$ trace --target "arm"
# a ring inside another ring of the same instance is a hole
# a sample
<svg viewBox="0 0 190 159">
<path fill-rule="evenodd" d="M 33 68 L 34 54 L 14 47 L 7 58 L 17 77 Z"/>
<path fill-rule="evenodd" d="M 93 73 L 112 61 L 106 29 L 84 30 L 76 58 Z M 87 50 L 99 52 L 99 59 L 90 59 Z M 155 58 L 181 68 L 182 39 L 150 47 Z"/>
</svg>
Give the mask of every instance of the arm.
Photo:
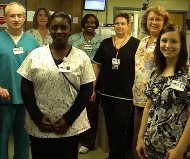
<svg viewBox="0 0 190 159">
<path fill-rule="evenodd" d="M 84 109 L 87 104 L 92 93 L 93 83 L 94 82 L 89 82 L 91 83 L 84 84 L 80 86 L 80 90 L 74 103 L 70 109 L 70 110 L 66 112 L 63 116 L 63 118 L 67 121 L 65 122 L 69 123 L 71 126 L 72 124 L 81 113 Z"/>
<path fill-rule="evenodd" d="M 93 82 L 93 88 L 95 88 L 96 84 L 96 82 L 98 78 L 100 72 L 101 66 L 102 65 L 94 63 L 92 64 L 94 72 L 96 77 L 96 81 Z"/>
<path fill-rule="evenodd" d="M 3 99 L 9 100 L 10 98 L 10 96 L 8 90 L 4 88 L 0 87 L 0 97 L 5 98 Z"/>
<path fill-rule="evenodd" d="M 89 101 L 89 99 L 92 94 L 93 86 L 93 82 L 89 82 L 91 83 L 84 84 L 80 86 L 80 90 L 74 103 L 70 109 L 65 113 L 61 119 L 53 123 L 54 127 L 54 132 L 58 134 L 62 134 L 66 133 L 70 126 L 74 122 L 84 109 L 87 104 Z"/>
<path fill-rule="evenodd" d="M 137 146 L 136 149 L 137 153 L 140 158 L 141 159 L 145 159 L 147 154 L 146 147 L 144 141 L 144 137 L 145 131 L 146 133 L 148 119 L 150 107 L 151 107 L 152 103 L 150 99 L 148 99 L 144 109 L 142 119 L 140 128 L 138 136 Z"/>
<path fill-rule="evenodd" d="M 51 132 L 53 129 L 51 122 L 49 119 L 50 118 L 45 117 L 41 111 L 40 110 L 36 103 L 36 100 L 34 92 L 33 83 L 25 78 L 22 78 L 21 85 L 21 92 L 23 100 L 27 110 L 30 116 L 30 117 L 39 128 L 41 131 L 46 132 Z"/>
<path fill-rule="evenodd" d="M 190 107 L 188 107 L 189 118 L 188 118 L 185 128 L 179 141 L 175 148 L 171 150 L 169 150 L 167 155 L 168 159 L 183 159 L 183 156 L 187 149 L 187 148 L 190 144 L 190 134 L 189 136 L 190 132 Z"/>
<path fill-rule="evenodd" d="M 36 103 L 36 99 L 34 93 L 33 82 L 30 81 L 25 78 L 22 78 L 21 85 L 21 92 L 24 103 L 32 120 L 36 123 L 39 123 L 42 119 L 44 117 L 43 113 L 39 110 L 39 108 Z"/>
<path fill-rule="evenodd" d="M 93 64 L 93 68 L 96 78 L 95 82 L 94 80 L 93 83 L 93 93 L 90 99 L 91 102 L 95 102 L 96 98 L 96 81 L 97 81 L 101 67 L 99 64 L 93 63 L 92 66 Z"/>
</svg>

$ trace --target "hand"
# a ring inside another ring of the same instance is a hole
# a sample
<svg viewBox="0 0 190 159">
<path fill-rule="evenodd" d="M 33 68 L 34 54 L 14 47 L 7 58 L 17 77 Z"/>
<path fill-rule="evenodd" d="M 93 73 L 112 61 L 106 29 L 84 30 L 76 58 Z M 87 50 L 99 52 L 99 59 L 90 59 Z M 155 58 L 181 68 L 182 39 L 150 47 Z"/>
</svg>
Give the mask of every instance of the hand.
<svg viewBox="0 0 190 159">
<path fill-rule="evenodd" d="M 61 119 L 60 119 L 53 123 L 54 133 L 59 134 L 65 134 L 68 130 L 70 126 L 62 117 Z"/>
<path fill-rule="evenodd" d="M 182 151 L 178 150 L 176 148 L 168 150 L 167 154 L 166 155 L 166 159 L 183 159 L 183 157 L 184 153 Z"/>
<path fill-rule="evenodd" d="M 96 93 L 94 89 L 90 99 L 90 102 L 94 103 L 96 99 Z"/>
<path fill-rule="evenodd" d="M 147 155 L 147 150 L 143 139 L 138 139 L 136 150 L 138 155 L 140 159 L 146 159 Z"/>
<path fill-rule="evenodd" d="M 8 90 L 0 87 L 0 97 L 4 98 L 2 99 L 10 100 L 10 96 Z"/>
<path fill-rule="evenodd" d="M 52 132 L 53 131 L 53 127 L 51 122 L 49 118 L 44 116 L 41 121 L 37 124 L 38 128 L 43 132 Z"/>
</svg>

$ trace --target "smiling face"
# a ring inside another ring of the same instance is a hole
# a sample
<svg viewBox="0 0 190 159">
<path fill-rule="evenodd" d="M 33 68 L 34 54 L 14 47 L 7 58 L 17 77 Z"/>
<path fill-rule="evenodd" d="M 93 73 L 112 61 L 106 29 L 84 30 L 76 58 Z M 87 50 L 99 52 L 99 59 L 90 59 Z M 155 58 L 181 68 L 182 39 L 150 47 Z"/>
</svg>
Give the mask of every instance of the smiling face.
<svg viewBox="0 0 190 159">
<path fill-rule="evenodd" d="M 147 18 L 147 27 L 150 35 L 157 37 L 158 37 L 159 34 L 164 25 L 164 18 L 161 16 L 152 11 L 150 11 Z"/>
<path fill-rule="evenodd" d="M 166 59 L 175 60 L 177 61 L 181 46 L 181 43 L 179 33 L 176 31 L 170 31 L 172 32 L 167 32 L 163 34 L 162 35 L 160 39 L 160 49 L 162 53 L 165 57 Z"/>
<path fill-rule="evenodd" d="M 13 4 L 9 6 L 6 15 L 5 13 L 5 17 L 4 17 L 7 24 L 8 30 L 13 30 L 18 29 L 22 30 L 23 25 L 25 21 L 25 17 L 23 8 L 20 6 L 16 4 Z"/>
<path fill-rule="evenodd" d="M 68 22 L 66 18 L 59 17 L 55 17 L 54 20 L 53 18 L 50 24 L 49 31 L 51 36 L 53 40 L 53 43 L 58 44 L 63 44 L 68 42 L 68 39 L 71 34 L 71 27 Z"/>
<path fill-rule="evenodd" d="M 90 16 L 86 22 L 84 26 L 84 30 L 88 33 L 94 33 L 96 27 L 96 23 L 94 17 Z"/>
<path fill-rule="evenodd" d="M 37 18 L 38 26 L 46 26 L 46 25 L 48 21 L 48 17 L 45 11 L 44 10 L 40 10 L 37 15 Z"/>
</svg>

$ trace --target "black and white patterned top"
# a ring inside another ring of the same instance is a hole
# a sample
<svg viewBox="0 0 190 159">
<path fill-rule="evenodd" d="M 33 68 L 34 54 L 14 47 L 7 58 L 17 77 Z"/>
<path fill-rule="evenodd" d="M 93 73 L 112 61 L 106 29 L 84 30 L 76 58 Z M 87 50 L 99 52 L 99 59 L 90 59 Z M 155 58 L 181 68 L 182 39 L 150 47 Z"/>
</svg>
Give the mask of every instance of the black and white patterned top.
<svg viewBox="0 0 190 159">
<path fill-rule="evenodd" d="M 71 107 L 75 101 L 78 93 L 70 83 L 66 79 L 55 63 L 48 45 L 40 47 L 32 51 L 26 58 L 20 67 L 17 72 L 28 80 L 33 82 L 34 86 L 34 91 L 37 105 L 42 113 L 46 116 L 53 122 L 54 122 L 61 118 L 63 114 L 67 112 Z M 64 73 L 75 87 L 79 90 L 81 85 L 94 81 L 95 77 L 91 62 L 89 57 L 82 50 L 72 47 L 72 48 L 68 56 L 63 58 L 62 65 L 71 68 L 65 71 L 64 69 Z M 84 109 L 78 118 L 74 122 L 69 129 L 65 134 L 45 133 L 39 130 L 36 124 L 33 122 L 28 113 L 26 115 L 26 129 L 29 134 L 36 137 L 45 138 L 55 138 L 66 137 L 76 135 L 81 133 L 89 129 L 90 127 L 87 115 L 86 109 Z"/>
<path fill-rule="evenodd" d="M 152 101 L 152 105 L 149 112 L 148 122 L 147 129 L 144 139 L 148 149 L 156 153 L 165 155 L 167 150 L 175 147 L 180 139 L 188 119 L 188 108 L 190 105 L 190 80 L 188 74 L 180 72 L 177 75 L 165 77 L 164 76 L 160 76 L 154 71 L 149 79 L 145 93 Z M 189 154 L 190 156 L 190 149 L 187 150 Z"/>
</svg>

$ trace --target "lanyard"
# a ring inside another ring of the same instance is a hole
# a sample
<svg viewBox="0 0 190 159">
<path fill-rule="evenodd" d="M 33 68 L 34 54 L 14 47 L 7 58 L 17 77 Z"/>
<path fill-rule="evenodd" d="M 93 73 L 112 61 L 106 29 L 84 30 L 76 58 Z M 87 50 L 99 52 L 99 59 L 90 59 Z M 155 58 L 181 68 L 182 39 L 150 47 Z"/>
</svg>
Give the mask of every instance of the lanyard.
<svg viewBox="0 0 190 159">
<path fill-rule="evenodd" d="M 116 59 L 117 59 L 120 48 L 122 47 L 128 36 L 128 34 L 124 39 L 119 48 L 117 50 L 116 45 L 115 41 L 116 41 L 114 36 L 114 42 L 116 50 Z"/>
</svg>

